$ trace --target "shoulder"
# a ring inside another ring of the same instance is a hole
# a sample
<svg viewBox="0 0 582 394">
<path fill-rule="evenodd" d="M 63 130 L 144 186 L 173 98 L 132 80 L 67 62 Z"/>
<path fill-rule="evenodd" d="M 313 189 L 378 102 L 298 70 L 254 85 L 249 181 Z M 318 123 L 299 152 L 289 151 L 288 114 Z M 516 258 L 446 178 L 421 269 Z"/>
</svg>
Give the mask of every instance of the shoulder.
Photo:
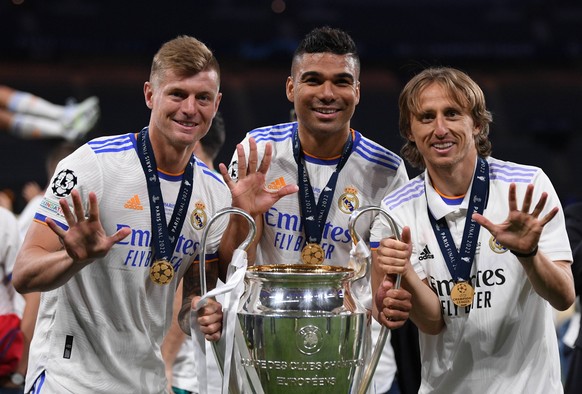
<svg viewBox="0 0 582 394">
<path fill-rule="evenodd" d="M 524 183 L 528 184 L 533 182 L 537 175 L 543 174 L 543 171 L 538 167 L 501 160 L 490 157 L 487 160 L 489 166 L 490 180 L 508 183 Z"/>
<path fill-rule="evenodd" d="M 83 146 L 88 146 L 95 154 L 99 154 L 117 152 L 133 149 L 135 148 L 135 135 L 132 133 L 126 133 L 128 134 L 106 136 L 98 137 L 88 142 Z"/>
<path fill-rule="evenodd" d="M 417 200 L 425 194 L 425 175 L 422 173 L 408 182 L 389 193 L 382 201 L 383 205 L 390 209 L 395 209 L 406 204 Z"/>
<path fill-rule="evenodd" d="M 207 180 L 216 186 L 223 187 L 227 187 L 220 173 L 212 170 L 203 162 L 197 158 L 195 158 L 195 165 L 200 171 L 204 180 Z"/>
<path fill-rule="evenodd" d="M 366 161 L 394 171 L 398 170 L 403 164 L 402 158 L 393 152 L 381 145 L 371 140 L 364 136 L 359 132 L 355 130 L 355 138 L 353 152 Z"/>
<path fill-rule="evenodd" d="M 271 142 L 276 143 L 288 140 L 291 140 L 294 131 L 297 127 L 297 122 L 291 122 L 289 123 L 285 123 L 274 125 L 257 128 L 249 132 L 246 139 L 253 137 L 257 143 L 262 143 Z"/>
</svg>

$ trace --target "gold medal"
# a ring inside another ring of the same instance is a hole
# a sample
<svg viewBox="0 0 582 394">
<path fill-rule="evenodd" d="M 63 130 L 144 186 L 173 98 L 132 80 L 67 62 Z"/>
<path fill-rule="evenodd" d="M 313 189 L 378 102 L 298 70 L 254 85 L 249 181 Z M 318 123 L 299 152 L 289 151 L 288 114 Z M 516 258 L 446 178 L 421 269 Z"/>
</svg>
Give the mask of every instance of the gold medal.
<svg viewBox="0 0 582 394">
<path fill-rule="evenodd" d="M 451 299 L 455 305 L 460 307 L 464 307 L 468 306 L 472 304 L 474 294 L 474 290 L 472 286 L 466 281 L 462 281 L 455 284 L 451 292 Z"/>
<path fill-rule="evenodd" d="M 324 253 L 323 249 L 319 244 L 313 243 L 308 243 L 303 249 L 301 254 L 301 258 L 304 263 L 310 265 L 319 265 L 323 263 L 324 259 Z"/>
<path fill-rule="evenodd" d="M 155 284 L 160 285 L 165 285 L 169 284 L 172 280 L 174 276 L 174 269 L 172 265 L 166 259 L 161 259 L 153 262 L 150 268 L 150 278 Z"/>
</svg>

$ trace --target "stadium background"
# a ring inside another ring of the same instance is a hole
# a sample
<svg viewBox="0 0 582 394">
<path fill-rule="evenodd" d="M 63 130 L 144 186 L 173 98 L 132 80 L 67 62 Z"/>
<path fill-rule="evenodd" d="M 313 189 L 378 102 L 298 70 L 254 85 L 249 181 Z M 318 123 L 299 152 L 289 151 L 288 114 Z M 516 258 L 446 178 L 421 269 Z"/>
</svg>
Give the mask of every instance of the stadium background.
<svg viewBox="0 0 582 394">
<path fill-rule="evenodd" d="M 194 35 L 213 49 L 221 65 L 223 98 L 221 106 L 227 129 L 227 141 L 218 161 L 228 162 L 236 145 L 251 128 L 288 121 L 291 107 L 285 96 L 284 87 L 293 51 L 300 39 L 313 27 L 325 25 L 347 29 L 358 45 L 362 62 L 362 97 L 351 126 L 396 152 L 400 150 L 397 99 L 404 82 L 426 65 L 444 65 L 460 68 L 469 73 L 484 89 L 489 107 L 494 116 L 491 134 L 494 157 L 540 166 L 549 174 L 564 204 L 582 200 L 582 165 L 579 158 L 582 153 L 582 127 L 578 117 L 582 106 L 582 2 L 571 0 L 224 0 L 195 1 L 28 0 L 1 0 L 0 8 L 0 83 L 31 92 L 57 103 L 64 103 L 69 96 L 81 100 L 92 95 L 100 97 L 102 117 L 88 137 L 137 131 L 147 124 L 150 115 L 143 98 L 143 83 L 148 77 L 151 58 L 163 42 L 181 34 Z M 0 189 L 11 189 L 19 196 L 22 185 L 30 179 L 45 184 L 44 156 L 57 140 L 19 140 L 3 132 L 0 136 Z M 24 203 L 18 197 L 15 210 L 21 209 Z M 411 177 L 419 172 L 410 168 Z"/>
</svg>

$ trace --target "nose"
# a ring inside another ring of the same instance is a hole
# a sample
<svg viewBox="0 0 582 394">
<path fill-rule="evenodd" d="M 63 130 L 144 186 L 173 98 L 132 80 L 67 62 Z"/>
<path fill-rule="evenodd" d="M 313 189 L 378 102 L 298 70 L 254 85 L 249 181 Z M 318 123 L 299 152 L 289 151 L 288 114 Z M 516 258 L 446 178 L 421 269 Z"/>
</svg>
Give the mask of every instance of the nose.
<svg viewBox="0 0 582 394">
<path fill-rule="evenodd" d="M 329 101 L 334 100 L 335 96 L 334 86 L 332 82 L 330 81 L 326 81 L 321 85 L 320 94 L 322 101 Z"/>
<path fill-rule="evenodd" d="M 183 100 L 181 108 L 184 113 L 188 115 L 192 115 L 196 113 L 197 111 L 197 101 L 195 97 L 193 96 L 188 96 L 187 98 Z"/>
<path fill-rule="evenodd" d="M 441 136 L 441 137 L 447 134 L 448 130 L 446 119 L 441 115 L 437 115 L 434 122 L 435 126 L 435 131 L 434 131 L 437 136 Z"/>
</svg>

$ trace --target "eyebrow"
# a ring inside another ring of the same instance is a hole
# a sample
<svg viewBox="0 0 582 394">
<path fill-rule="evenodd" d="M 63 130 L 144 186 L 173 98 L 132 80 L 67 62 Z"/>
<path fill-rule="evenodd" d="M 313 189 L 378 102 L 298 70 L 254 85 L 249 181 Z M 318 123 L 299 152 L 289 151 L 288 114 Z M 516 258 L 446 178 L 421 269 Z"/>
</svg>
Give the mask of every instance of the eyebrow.
<svg viewBox="0 0 582 394">
<path fill-rule="evenodd" d="M 322 75 L 321 73 L 314 71 L 308 71 L 302 74 L 301 75 L 301 80 L 303 80 L 310 77 L 318 77 Z M 340 73 L 334 75 L 334 78 L 344 78 L 349 79 L 352 81 L 356 80 L 355 79 L 352 73 Z"/>
</svg>

